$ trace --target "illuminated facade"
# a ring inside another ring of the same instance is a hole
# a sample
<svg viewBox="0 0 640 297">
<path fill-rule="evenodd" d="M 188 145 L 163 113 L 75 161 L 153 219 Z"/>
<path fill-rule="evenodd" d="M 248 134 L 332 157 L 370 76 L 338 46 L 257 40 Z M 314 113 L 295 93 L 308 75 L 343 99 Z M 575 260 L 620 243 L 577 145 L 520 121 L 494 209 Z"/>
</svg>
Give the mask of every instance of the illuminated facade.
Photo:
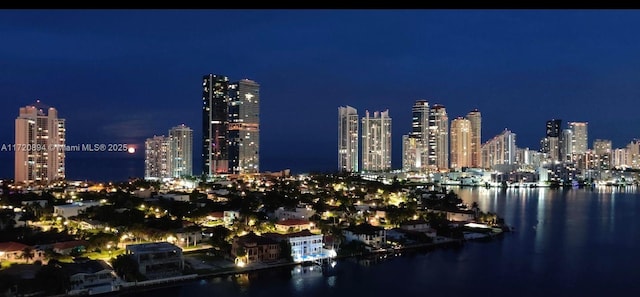
<svg viewBox="0 0 640 297">
<path fill-rule="evenodd" d="M 573 149 L 572 153 L 577 154 L 585 154 L 588 148 L 588 122 L 568 122 L 569 128 L 572 132 L 572 149 Z"/>
<path fill-rule="evenodd" d="M 451 159 L 451 168 L 455 168 L 459 169 L 463 167 L 470 167 L 472 163 L 471 141 L 472 139 L 471 124 L 470 120 L 460 117 L 459 117 L 451 121 L 451 141 L 450 145 L 451 149 L 450 155 Z"/>
<path fill-rule="evenodd" d="M 482 163 L 485 168 L 493 168 L 498 165 L 510 165 L 515 164 L 517 151 L 516 144 L 516 134 L 507 129 L 505 129 L 502 133 L 487 141 L 482 147 L 482 156 L 483 158 Z"/>
<path fill-rule="evenodd" d="M 344 107 L 338 107 L 338 169 L 344 172 L 358 172 L 359 169 L 358 164 L 358 142 L 359 128 L 357 110 L 349 105 Z"/>
<path fill-rule="evenodd" d="M 259 85 L 254 81 L 245 79 L 231 83 L 228 77 L 221 75 L 210 74 L 203 77 L 203 108 L 203 151 L 202 155 L 203 163 L 202 169 L 204 174 L 210 175 L 233 173 L 259 173 L 259 108 L 260 102 Z"/>
<path fill-rule="evenodd" d="M 448 170 L 449 166 L 449 128 L 447 112 L 443 105 L 436 104 L 430 109 L 429 116 L 428 150 L 429 150 L 427 163 L 430 169 L 435 170 Z"/>
<path fill-rule="evenodd" d="M 611 140 L 596 139 L 593 146 L 594 148 L 594 152 L 596 156 L 597 162 L 596 168 L 602 170 L 607 170 L 611 168 L 612 148 L 612 144 Z"/>
<path fill-rule="evenodd" d="M 552 162 L 555 161 L 561 161 L 561 154 L 560 149 L 561 145 L 560 140 L 562 135 L 561 126 L 562 121 L 559 119 L 553 119 L 546 122 L 546 132 L 545 137 L 541 141 L 541 152 L 545 154 L 547 160 Z"/>
<path fill-rule="evenodd" d="M 259 147 L 260 123 L 259 107 L 260 101 L 259 84 L 252 80 L 244 79 L 229 85 L 229 96 L 227 140 L 228 146 L 229 172 L 236 174 L 255 173 L 259 173 Z"/>
<path fill-rule="evenodd" d="M 172 168 L 171 159 L 171 138 L 162 135 L 146 139 L 145 144 L 145 179 L 150 180 L 154 180 L 170 178 L 172 177 L 172 173 L 171 168 Z"/>
<path fill-rule="evenodd" d="M 174 127 L 169 130 L 170 146 L 171 177 L 177 178 L 185 176 L 190 176 L 193 174 L 192 165 L 193 139 L 193 130 L 183 124 L 178 126 Z"/>
<path fill-rule="evenodd" d="M 478 109 L 474 109 L 474 110 L 468 113 L 466 117 L 470 122 L 471 140 L 471 146 L 470 150 L 471 156 L 471 162 L 470 167 L 480 168 L 482 167 L 481 160 L 482 160 L 481 153 L 482 140 L 481 137 L 481 123 L 482 121 L 481 114 Z"/>
<path fill-rule="evenodd" d="M 369 111 L 365 111 L 365 117 L 362 118 L 362 145 L 363 171 L 383 171 L 391 169 L 391 119 L 389 116 L 389 111 L 388 110 L 381 112 L 374 112 L 371 118 Z"/>
<path fill-rule="evenodd" d="M 629 143 L 626 148 L 627 155 L 627 165 L 634 169 L 640 169 L 640 140 L 636 139 L 635 139 Z"/>
<path fill-rule="evenodd" d="M 612 157 L 611 161 L 612 167 L 625 167 L 629 166 L 628 157 L 629 156 L 628 152 L 626 148 L 618 148 L 613 150 L 611 155 Z"/>
<path fill-rule="evenodd" d="M 56 108 L 46 108 L 38 101 L 33 105 L 20 108 L 19 115 L 15 121 L 15 168 L 15 182 L 28 184 L 33 183 L 39 183 L 43 184 L 65 179 L 65 141 L 66 135 L 65 120 L 58 118 L 58 114 Z"/>
<path fill-rule="evenodd" d="M 228 77 L 214 74 L 204 75 L 202 84 L 203 116 L 202 144 L 203 142 L 202 158 L 203 162 L 202 173 L 210 176 L 219 173 L 227 173 L 229 167 L 227 145 L 228 108 L 229 98 L 228 90 L 229 82 Z"/>
<path fill-rule="evenodd" d="M 403 167 L 403 171 L 408 172 L 417 172 L 421 171 L 422 167 L 422 163 L 421 154 L 422 156 L 421 144 L 418 138 L 413 137 L 410 135 L 403 135 L 402 142 L 402 147 L 403 155 L 402 153 Z"/>
<path fill-rule="evenodd" d="M 562 136 L 560 139 L 560 161 L 567 162 L 568 162 L 572 161 L 572 157 L 574 149 L 573 148 L 574 139 L 573 135 L 573 131 L 570 129 L 564 129 L 562 132 Z"/>
</svg>

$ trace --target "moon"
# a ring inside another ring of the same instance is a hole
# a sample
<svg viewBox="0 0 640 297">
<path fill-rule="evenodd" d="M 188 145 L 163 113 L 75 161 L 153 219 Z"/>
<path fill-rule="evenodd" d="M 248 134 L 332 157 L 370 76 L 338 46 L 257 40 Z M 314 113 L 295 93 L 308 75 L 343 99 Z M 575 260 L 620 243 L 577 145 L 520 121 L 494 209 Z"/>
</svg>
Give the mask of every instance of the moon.
<svg viewBox="0 0 640 297">
<path fill-rule="evenodd" d="M 129 147 L 127 150 L 128 153 L 131 154 L 135 153 L 136 151 L 137 150 L 133 147 Z"/>
</svg>

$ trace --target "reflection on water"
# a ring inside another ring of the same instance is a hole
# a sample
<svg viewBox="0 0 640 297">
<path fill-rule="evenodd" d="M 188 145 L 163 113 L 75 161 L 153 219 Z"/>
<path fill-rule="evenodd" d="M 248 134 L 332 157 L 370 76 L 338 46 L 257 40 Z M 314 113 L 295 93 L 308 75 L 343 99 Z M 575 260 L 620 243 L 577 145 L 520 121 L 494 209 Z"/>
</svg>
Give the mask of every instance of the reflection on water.
<svg viewBox="0 0 640 297">
<path fill-rule="evenodd" d="M 640 196 L 635 188 L 609 188 L 556 190 L 543 188 L 506 190 L 477 188 L 454 189 L 468 205 L 476 201 L 482 210 L 499 213 L 516 231 L 489 242 L 468 242 L 461 248 L 439 249 L 427 252 L 406 253 L 402 256 L 366 262 L 354 260 L 341 260 L 332 274 L 308 270 L 292 271 L 290 267 L 280 272 L 276 270 L 246 274 L 241 278 L 220 278 L 208 280 L 204 284 L 196 283 L 185 285 L 170 294 L 162 290 L 147 292 L 134 297 L 153 296 L 335 296 L 415 296 L 428 294 L 438 296 L 478 295 L 480 289 L 483 295 L 500 296 L 562 296 L 592 296 L 618 294 L 640 295 L 640 269 L 636 268 L 640 260 L 640 216 Z"/>
</svg>

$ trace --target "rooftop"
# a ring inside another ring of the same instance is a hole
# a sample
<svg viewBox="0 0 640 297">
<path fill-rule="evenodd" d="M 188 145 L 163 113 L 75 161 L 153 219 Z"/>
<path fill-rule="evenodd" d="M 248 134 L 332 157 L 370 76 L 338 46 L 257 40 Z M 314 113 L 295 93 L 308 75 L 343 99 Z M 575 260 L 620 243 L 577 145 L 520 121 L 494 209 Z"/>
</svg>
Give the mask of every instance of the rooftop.
<svg viewBox="0 0 640 297">
<path fill-rule="evenodd" d="M 4 242 L 0 243 L 0 251 L 4 252 L 8 252 L 21 251 L 28 247 L 30 247 L 26 245 L 21 243 L 15 242 Z"/>
<path fill-rule="evenodd" d="M 355 234 L 361 234 L 374 235 L 378 233 L 379 232 L 384 230 L 384 228 L 370 225 L 371 224 L 359 224 L 361 225 L 351 226 L 345 229 L 345 230 L 350 231 Z"/>
<path fill-rule="evenodd" d="M 290 226 L 294 226 L 305 225 L 310 224 L 310 221 L 302 219 L 287 219 L 285 220 L 276 222 L 275 224 L 278 225 Z"/>
<path fill-rule="evenodd" d="M 239 245 L 244 245 L 252 244 L 261 245 L 278 244 L 278 242 L 274 239 L 257 235 L 255 233 L 251 232 L 243 236 L 241 236 L 236 239 Z"/>
<path fill-rule="evenodd" d="M 172 244 L 168 242 L 157 242 L 153 243 L 134 244 L 126 245 L 126 250 L 130 251 L 135 254 L 136 253 L 140 253 L 163 252 L 179 250 L 183 250 L 181 248 Z"/>
</svg>

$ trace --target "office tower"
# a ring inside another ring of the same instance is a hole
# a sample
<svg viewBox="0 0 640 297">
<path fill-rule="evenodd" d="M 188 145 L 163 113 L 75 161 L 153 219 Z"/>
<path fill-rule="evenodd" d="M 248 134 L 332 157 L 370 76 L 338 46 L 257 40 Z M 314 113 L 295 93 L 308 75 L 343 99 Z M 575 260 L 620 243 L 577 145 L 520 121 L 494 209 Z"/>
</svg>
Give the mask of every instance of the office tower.
<svg viewBox="0 0 640 297">
<path fill-rule="evenodd" d="M 259 173 L 259 152 L 260 118 L 259 107 L 260 101 L 259 84 L 252 80 L 244 79 L 229 85 L 228 127 L 227 130 L 228 155 L 229 165 L 228 172 L 236 174 L 255 173 Z"/>
<path fill-rule="evenodd" d="M 471 156 L 471 162 L 470 167 L 480 168 L 482 167 L 481 160 L 481 147 L 482 143 L 481 134 L 481 120 L 482 122 L 481 114 L 477 108 L 468 113 L 466 118 L 470 121 L 471 133 L 471 146 L 470 150 Z"/>
<path fill-rule="evenodd" d="M 145 144 L 145 179 L 152 180 L 156 180 L 170 178 L 172 177 L 171 166 L 172 168 L 171 159 L 171 139 L 169 137 L 163 136 L 156 136 L 146 139 Z"/>
<path fill-rule="evenodd" d="M 546 122 L 546 136 L 549 137 L 560 137 L 561 129 L 561 120 L 559 119 L 553 119 Z"/>
<path fill-rule="evenodd" d="M 596 168 L 602 170 L 607 170 L 611 168 L 611 160 L 612 146 L 612 142 L 609 140 L 596 139 L 593 144 L 595 156 L 596 154 L 597 162 Z"/>
<path fill-rule="evenodd" d="M 185 176 L 190 176 L 193 174 L 192 165 L 193 143 L 193 130 L 185 125 L 184 124 L 174 127 L 169 130 L 170 145 L 170 149 L 171 177 L 178 178 Z"/>
<path fill-rule="evenodd" d="M 526 168 L 532 170 L 534 170 L 541 166 L 542 153 L 536 150 L 532 150 L 528 148 L 516 148 L 516 162 L 518 165 L 522 165 L 521 168 Z"/>
<path fill-rule="evenodd" d="M 39 100 L 33 105 L 19 108 L 19 115 L 15 121 L 15 141 L 14 145 L 15 159 L 15 183 L 24 183 L 28 184 L 32 183 L 45 184 L 59 180 L 64 180 L 65 176 L 65 140 L 66 136 L 65 119 L 58 118 L 58 113 L 56 109 L 52 107 L 46 108 Z"/>
<path fill-rule="evenodd" d="M 414 104 L 412 108 L 412 130 L 410 134 L 412 137 L 421 140 L 427 140 L 429 133 L 429 111 L 430 113 L 429 103 L 425 100 L 417 100 Z"/>
<path fill-rule="evenodd" d="M 573 147 L 574 139 L 573 135 L 573 131 L 570 129 L 564 129 L 562 132 L 560 140 L 560 161 L 567 162 L 573 161 L 572 160 L 572 155 L 574 150 Z"/>
<path fill-rule="evenodd" d="M 388 110 L 381 112 L 374 112 L 372 117 L 370 117 L 369 111 L 365 111 L 365 117 L 362 118 L 362 166 L 364 171 L 383 171 L 391 169 L 391 120 Z"/>
<path fill-rule="evenodd" d="M 227 173 L 229 169 L 227 137 L 229 94 L 228 90 L 229 84 L 229 80 L 227 76 L 212 74 L 204 75 L 202 84 L 203 90 L 202 98 L 203 102 L 203 128 L 202 141 L 203 145 L 202 156 L 203 164 L 202 169 L 202 173 L 210 176 L 219 173 Z"/>
<path fill-rule="evenodd" d="M 228 76 L 210 74 L 203 77 L 203 173 L 209 175 L 230 173 L 238 174 L 259 172 L 259 107 L 260 103 L 259 84 L 254 81 L 245 79 L 230 84 Z"/>
<path fill-rule="evenodd" d="M 569 122 L 569 128 L 572 132 L 572 138 L 573 136 L 572 142 L 573 142 L 572 146 L 573 150 L 572 153 L 577 154 L 582 154 L 586 153 L 588 144 L 588 122 Z"/>
<path fill-rule="evenodd" d="M 421 158 L 422 149 L 421 144 L 418 138 L 413 137 L 410 135 L 403 135 L 402 142 L 402 149 L 403 171 L 408 172 L 418 172 L 422 170 L 422 156 Z"/>
<path fill-rule="evenodd" d="M 358 120 L 357 110 L 350 106 L 345 106 L 343 107 L 338 107 L 338 167 L 339 171 L 348 172 L 358 172 L 358 129 L 359 125 Z"/>
<path fill-rule="evenodd" d="M 443 105 L 436 104 L 430 109 L 429 118 L 428 151 L 429 149 L 428 162 L 429 168 L 433 170 L 447 170 L 449 167 L 448 153 L 449 155 L 449 146 L 448 142 L 449 138 L 448 134 L 449 132 L 447 112 Z"/>
<path fill-rule="evenodd" d="M 471 143 L 472 135 L 471 121 L 461 117 L 459 117 L 451 121 L 451 134 L 450 132 L 451 141 L 450 146 L 451 150 L 450 154 L 451 162 L 451 168 L 455 168 L 470 167 L 472 163 Z"/>
<path fill-rule="evenodd" d="M 516 134 L 507 129 L 505 129 L 502 133 L 494 137 L 485 143 L 482 147 L 482 163 L 485 168 L 493 168 L 498 165 L 510 165 L 515 164 L 517 151 L 516 144 Z"/>
<path fill-rule="evenodd" d="M 634 139 L 628 144 L 626 148 L 627 154 L 627 162 L 630 167 L 634 169 L 640 169 L 640 140 L 636 139 Z"/>
</svg>

